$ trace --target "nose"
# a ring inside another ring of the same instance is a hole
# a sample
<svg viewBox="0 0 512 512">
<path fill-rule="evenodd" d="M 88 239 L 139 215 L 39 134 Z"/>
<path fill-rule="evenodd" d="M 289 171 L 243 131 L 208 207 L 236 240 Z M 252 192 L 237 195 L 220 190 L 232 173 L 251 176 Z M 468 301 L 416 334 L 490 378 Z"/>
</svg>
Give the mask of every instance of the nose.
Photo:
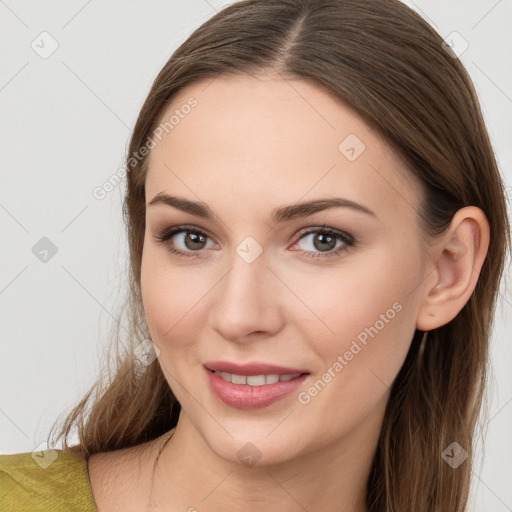
<svg viewBox="0 0 512 512">
<path fill-rule="evenodd" d="M 212 305 L 209 318 L 211 327 L 219 333 L 222 338 L 234 342 L 246 342 L 255 336 L 264 337 L 271 337 L 280 330 L 283 324 L 283 310 L 281 301 L 283 297 L 283 285 L 269 266 L 269 263 L 262 252 L 254 261 L 249 262 L 235 252 L 232 259 L 232 266 L 215 288 L 217 292 L 211 297 Z"/>
</svg>

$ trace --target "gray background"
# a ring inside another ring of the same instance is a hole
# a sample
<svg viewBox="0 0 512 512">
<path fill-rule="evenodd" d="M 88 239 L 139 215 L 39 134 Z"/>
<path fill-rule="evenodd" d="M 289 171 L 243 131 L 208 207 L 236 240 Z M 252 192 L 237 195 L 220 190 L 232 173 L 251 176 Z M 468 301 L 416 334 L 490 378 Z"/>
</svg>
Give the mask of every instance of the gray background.
<svg viewBox="0 0 512 512">
<path fill-rule="evenodd" d="M 127 248 L 122 224 L 121 205 L 124 183 L 98 201 L 92 193 L 121 168 L 126 145 L 139 110 L 153 80 L 174 49 L 227 2 L 210 0 L 29 2 L 17 0 L 0 0 L 2 65 L 0 69 L 1 143 L 1 186 L 0 195 L 1 246 L 0 309 L 2 331 L 0 367 L 0 453 L 30 452 L 40 445 L 57 416 L 69 410 L 95 380 L 123 288 Z M 460 57 L 473 78 L 507 187 L 508 196 L 512 198 L 512 31 L 512 0 L 445 1 L 419 0 L 405 2 L 430 22 L 444 38 L 456 30 L 469 46 Z M 475 467 L 472 510 L 512 511 L 512 396 L 511 291 L 509 274 L 503 286 L 492 341 L 492 379 L 488 394 L 489 409 L 485 450 L 479 450 L 481 464 Z M 42 237 L 50 238 L 58 252 L 42 263 L 31 250 Z M 59 46 L 47 59 L 36 53 L 50 50 L 53 38 Z M 45 30 L 52 36 L 39 36 Z"/>
</svg>

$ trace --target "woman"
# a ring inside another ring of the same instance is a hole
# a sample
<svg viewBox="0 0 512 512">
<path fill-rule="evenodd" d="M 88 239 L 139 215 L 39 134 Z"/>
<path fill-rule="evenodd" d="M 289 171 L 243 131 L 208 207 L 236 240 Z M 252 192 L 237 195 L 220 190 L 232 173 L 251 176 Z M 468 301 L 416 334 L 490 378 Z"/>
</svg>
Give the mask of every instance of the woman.
<svg viewBox="0 0 512 512">
<path fill-rule="evenodd" d="M 129 236 L 132 328 L 129 351 L 118 353 L 114 377 L 97 383 L 71 413 L 56 438 L 64 438 L 64 449 L 44 472 L 23 454 L 2 457 L 2 478 L 11 485 L 30 477 L 33 491 L 52 490 L 52 511 L 65 503 L 80 510 L 201 510 L 441 511 L 466 509 L 471 472 L 472 439 L 483 390 L 490 328 L 510 234 L 503 186 L 470 77 L 438 34 L 414 12 L 396 0 L 245 0 L 229 6 L 202 25 L 176 51 L 158 75 L 137 120 L 127 156 L 126 218 Z M 9 510 L 34 510 L 38 501 L 21 486 L 7 495 Z M 77 426 L 81 444 L 69 448 L 66 436 Z"/>
</svg>

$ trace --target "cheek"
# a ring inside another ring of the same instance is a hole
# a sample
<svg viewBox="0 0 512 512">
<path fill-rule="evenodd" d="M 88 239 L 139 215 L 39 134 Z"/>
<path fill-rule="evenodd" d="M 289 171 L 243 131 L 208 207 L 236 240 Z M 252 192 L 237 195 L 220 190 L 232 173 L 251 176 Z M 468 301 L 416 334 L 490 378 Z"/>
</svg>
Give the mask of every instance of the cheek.
<svg viewBox="0 0 512 512">
<path fill-rule="evenodd" d="M 302 302 L 291 301 L 292 307 L 287 313 L 295 321 L 299 321 L 299 315 L 292 310 L 296 307 L 301 313 L 303 326 L 309 326 L 310 339 L 323 340 L 326 348 L 333 347 L 340 349 L 361 333 L 360 340 L 364 342 L 365 329 L 375 324 L 379 333 L 383 334 L 398 328 L 404 318 L 410 316 L 410 309 L 405 306 L 411 301 L 414 284 L 417 280 L 420 269 L 414 259 L 408 257 L 406 261 L 400 261 L 397 254 L 391 252 L 392 247 L 387 246 L 360 256 L 348 257 L 336 267 L 317 267 L 309 273 L 292 267 L 279 269 L 284 281 L 293 284 L 293 292 Z"/>
<path fill-rule="evenodd" d="M 407 257 L 407 261 L 400 261 L 397 254 L 391 257 L 389 249 L 351 267 L 349 272 L 340 271 L 338 276 L 329 283 L 321 281 L 311 288 L 308 298 L 325 325 L 329 326 L 328 336 L 319 337 L 311 325 L 308 331 L 308 336 L 321 364 L 312 384 L 300 398 L 302 404 L 317 403 L 315 407 L 324 408 L 329 404 L 336 404 L 331 410 L 333 428 L 348 428 L 347 417 L 351 424 L 365 417 L 388 392 L 405 359 L 415 330 L 416 320 L 416 306 L 413 291 L 421 270 L 417 263 L 418 259 Z M 314 325 L 317 329 L 320 324 L 317 319 Z"/>
<path fill-rule="evenodd" d="M 156 251 L 148 250 L 143 257 L 141 271 L 141 292 L 146 322 L 153 342 L 159 350 L 158 362 L 169 386 L 179 401 L 186 400 L 186 396 L 182 396 L 183 385 L 186 381 L 186 375 L 183 371 L 183 367 L 190 364 L 191 351 L 190 336 L 190 326 L 200 325 L 200 321 L 194 322 L 193 317 L 195 310 L 189 304 L 198 300 L 193 286 L 188 286 L 180 277 L 181 273 L 172 268 L 168 261 L 163 263 L 166 258 Z M 182 335 L 185 324 L 189 329 L 188 335 Z"/>
<path fill-rule="evenodd" d="M 141 289 L 142 299 L 146 321 L 153 341 L 161 351 L 164 358 L 171 351 L 188 348 L 192 340 L 199 338 L 200 325 L 204 325 L 204 309 L 202 305 L 206 303 L 205 293 L 213 287 L 215 283 L 212 279 L 211 271 L 198 265 L 182 263 L 178 264 L 160 247 L 145 247 L 142 259 L 141 274 Z"/>
<path fill-rule="evenodd" d="M 169 264 L 161 254 L 159 248 L 148 247 L 145 242 L 141 270 L 141 291 L 145 317 L 153 340 L 162 351 L 166 348 L 163 342 L 173 331 L 175 325 L 185 313 L 184 307 L 187 298 L 182 295 L 187 293 L 187 288 L 180 284 L 180 273 L 172 271 Z"/>
</svg>

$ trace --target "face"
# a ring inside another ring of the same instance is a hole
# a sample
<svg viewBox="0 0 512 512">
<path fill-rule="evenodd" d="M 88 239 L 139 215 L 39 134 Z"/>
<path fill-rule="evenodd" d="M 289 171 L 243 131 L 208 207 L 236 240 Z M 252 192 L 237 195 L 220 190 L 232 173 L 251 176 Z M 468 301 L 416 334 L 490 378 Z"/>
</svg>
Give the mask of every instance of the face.
<svg viewBox="0 0 512 512">
<path fill-rule="evenodd" d="M 197 83 L 182 90 L 162 116 L 167 128 L 158 130 L 149 157 L 146 184 L 146 220 L 141 283 L 144 308 L 152 340 L 161 352 L 158 361 L 170 386 L 182 407 L 182 416 L 214 454 L 240 465 L 242 446 L 270 465 L 345 442 L 379 427 L 391 384 L 401 367 L 414 333 L 426 266 L 416 210 L 421 197 L 420 185 L 386 144 L 355 112 L 312 83 L 263 75 L 227 77 Z M 218 367 L 241 377 L 224 375 L 231 383 L 211 371 L 217 363 L 276 365 L 283 369 Z M 240 383 L 249 374 L 266 374 L 264 387 Z M 295 379 L 273 384 L 277 374 L 305 374 Z M 313 201 L 317 206 L 298 207 Z M 188 202 L 201 203 L 193 209 Z"/>
</svg>

